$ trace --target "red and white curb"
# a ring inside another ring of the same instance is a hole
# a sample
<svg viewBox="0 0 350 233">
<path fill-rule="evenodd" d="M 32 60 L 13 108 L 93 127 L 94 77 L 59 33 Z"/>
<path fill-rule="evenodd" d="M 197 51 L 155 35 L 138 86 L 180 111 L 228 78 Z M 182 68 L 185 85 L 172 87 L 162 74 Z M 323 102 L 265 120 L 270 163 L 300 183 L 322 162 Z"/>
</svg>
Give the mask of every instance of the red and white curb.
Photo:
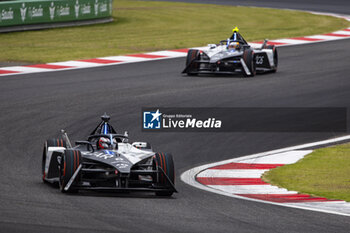
<svg viewBox="0 0 350 233">
<path fill-rule="evenodd" d="M 61 62 L 21 66 L 4 67 L 0 68 L 0 76 L 4 76 L 13 75 L 33 73 L 58 71 L 78 69 L 96 67 L 114 65 L 118 65 L 123 64 L 156 60 L 173 58 L 182 57 L 186 56 L 188 49 L 180 49 L 178 50 L 172 50 L 153 52 L 147 53 L 126 55 L 120 56 L 113 56 L 96 58 L 92 59 L 76 60 Z"/>
<path fill-rule="evenodd" d="M 123 64 L 157 60 L 174 58 L 185 57 L 187 54 L 188 49 L 179 49 L 175 50 L 169 50 L 154 52 L 137 54 L 133 54 L 121 56 L 116 56 L 102 57 L 90 59 L 78 60 L 31 65 L 4 67 L 0 68 L 0 76 L 4 76 L 24 74 L 43 72 L 48 72 L 57 71 L 78 69 Z M 292 38 L 273 40 L 269 41 L 269 44 L 280 46 L 286 46 L 304 44 L 320 42 L 350 38 L 350 27 L 345 29 L 326 34 Z M 345 19 L 350 21 L 350 16 L 326 13 L 310 12 L 312 13 L 332 16 Z M 260 46 L 263 42 L 252 42 L 251 45 L 255 47 Z M 202 49 L 207 47 L 200 47 L 197 49 Z"/>
<path fill-rule="evenodd" d="M 262 174 L 271 169 L 288 164 L 294 163 L 301 159 L 306 155 L 313 151 L 307 148 L 350 140 L 350 135 L 333 139 L 312 143 L 281 149 L 242 157 L 205 165 L 194 168 L 184 172 L 181 176 L 182 181 L 194 187 L 220 194 L 237 198 L 266 203 L 316 211 L 342 215 L 350 216 L 350 203 L 340 200 L 333 200 L 322 197 L 317 197 L 306 194 L 301 194 L 296 191 L 292 191 L 268 184 L 261 179 Z"/>
</svg>

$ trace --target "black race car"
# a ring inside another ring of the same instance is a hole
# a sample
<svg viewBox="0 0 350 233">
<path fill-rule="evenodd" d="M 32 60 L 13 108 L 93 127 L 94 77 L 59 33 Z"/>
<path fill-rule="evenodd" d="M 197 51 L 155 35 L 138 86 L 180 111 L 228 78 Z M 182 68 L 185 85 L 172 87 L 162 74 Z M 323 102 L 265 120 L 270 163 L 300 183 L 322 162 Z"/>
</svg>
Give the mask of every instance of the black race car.
<svg viewBox="0 0 350 233">
<path fill-rule="evenodd" d="M 164 153 L 154 152 L 150 144 L 146 142 L 139 142 L 129 143 L 127 132 L 123 134 L 117 134 L 113 127 L 109 123 L 110 117 L 105 114 L 101 117 L 101 122 L 91 133 L 85 141 L 76 141 L 73 147 L 66 133 L 62 130 L 62 138 L 58 139 L 50 139 L 45 142 L 42 157 L 42 178 L 44 182 L 59 183 L 60 190 L 63 192 L 76 192 L 80 190 L 109 191 L 151 191 L 160 196 L 171 196 L 176 190 L 174 185 L 175 181 L 174 164 L 172 155 L 168 153 Z"/>
<path fill-rule="evenodd" d="M 226 40 L 222 40 L 219 44 L 209 44 L 207 48 L 201 50 L 195 49 L 189 49 L 186 61 L 186 66 L 182 73 L 185 73 L 190 76 L 201 74 L 226 74 L 243 73 L 244 76 L 249 77 L 253 77 L 256 73 L 269 72 L 277 72 L 278 58 L 277 50 L 274 45 L 267 45 L 267 40 L 258 48 L 251 47 L 240 34 L 237 27 L 233 31 L 232 36 Z"/>
</svg>

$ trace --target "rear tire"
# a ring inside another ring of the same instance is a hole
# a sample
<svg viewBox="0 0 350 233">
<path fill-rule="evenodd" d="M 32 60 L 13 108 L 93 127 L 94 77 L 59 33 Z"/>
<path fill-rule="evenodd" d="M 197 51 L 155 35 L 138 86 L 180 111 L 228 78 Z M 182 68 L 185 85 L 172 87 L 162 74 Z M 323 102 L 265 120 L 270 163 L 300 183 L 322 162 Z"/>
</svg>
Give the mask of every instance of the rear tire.
<svg viewBox="0 0 350 233">
<path fill-rule="evenodd" d="M 244 51 L 243 56 L 243 60 L 245 63 L 250 73 L 250 74 L 247 73 L 243 67 L 242 66 L 243 75 L 246 77 L 254 77 L 256 74 L 256 64 L 254 56 L 254 51 L 252 49 L 248 49 Z"/>
<path fill-rule="evenodd" d="M 272 49 L 273 51 L 273 56 L 274 66 L 271 70 L 271 72 L 275 73 L 276 71 L 277 73 L 278 61 L 278 56 L 277 47 L 276 49 L 275 45 L 265 45 L 263 49 Z"/>
<path fill-rule="evenodd" d="M 199 55 L 199 50 L 191 49 L 188 52 L 186 62 L 186 66 L 187 68 L 186 72 L 188 76 L 196 76 L 199 74 L 195 72 L 199 71 L 198 70 L 198 64 L 192 62 L 197 59 L 198 59 Z"/>
<path fill-rule="evenodd" d="M 175 172 L 173 159 L 171 154 L 167 153 L 156 153 L 154 159 L 154 164 L 156 164 L 156 169 L 158 169 L 158 166 L 161 167 L 168 177 L 173 184 L 175 185 Z M 165 176 L 161 173 L 159 173 L 157 177 L 157 182 L 159 186 L 164 187 L 171 189 L 173 188 Z M 175 192 L 172 190 L 170 191 L 160 191 L 156 192 L 157 197 L 158 196 L 170 196 Z"/>
<path fill-rule="evenodd" d="M 81 155 L 80 151 L 76 150 L 65 150 L 65 151 L 62 157 L 61 156 L 61 161 L 59 169 L 59 185 L 61 192 L 65 193 L 66 192 L 71 192 L 69 193 L 77 192 L 77 190 L 71 189 L 67 190 L 69 191 L 64 190 L 64 189 L 75 172 L 78 168 L 82 161 Z M 71 186 L 80 181 L 80 178 L 78 174 L 73 184 Z"/>
<path fill-rule="evenodd" d="M 48 150 L 48 147 L 65 147 L 66 149 L 66 142 L 62 139 L 48 139 L 44 144 L 42 159 L 42 179 L 45 183 L 46 182 L 45 179 L 46 175 L 45 170 L 46 159 Z"/>
</svg>

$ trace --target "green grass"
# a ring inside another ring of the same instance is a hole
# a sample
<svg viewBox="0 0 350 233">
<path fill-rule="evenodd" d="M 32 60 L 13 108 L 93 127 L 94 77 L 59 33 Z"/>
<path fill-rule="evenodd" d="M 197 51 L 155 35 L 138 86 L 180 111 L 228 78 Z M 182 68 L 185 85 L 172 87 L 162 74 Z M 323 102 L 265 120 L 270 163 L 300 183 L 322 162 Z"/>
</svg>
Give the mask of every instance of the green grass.
<svg viewBox="0 0 350 233">
<path fill-rule="evenodd" d="M 326 197 L 332 199 L 338 199 L 350 201 L 350 144 L 340 145 L 326 148 L 318 149 L 295 164 L 288 165 L 274 169 L 264 174 L 263 179 L 268 182 L 278 186 L 303 193 L 312 194 L 318 196 Z"/>
<path fill-rule="evenodd" d="M 160 50 L 192 47 L 205 45 L 209 43 L 215 43 L 230 36 L 232 27 L 237 25 L 244 37 L 249 41 L 261 40 L 265 38 L 272 39 L 325 33 L 348 27 L 349 23 L 344 20 L 326 16 L 319 16 L 295 11 L 210 5 L 162 2 L 151 2 L 127 0 L 114 0 L 114 22 L 106 24 L 26 32 L 4 33 L 0 34 L 0 61 L 43 62 L 63 61 L 73 59 L 80 59 Z"/>
</svg>

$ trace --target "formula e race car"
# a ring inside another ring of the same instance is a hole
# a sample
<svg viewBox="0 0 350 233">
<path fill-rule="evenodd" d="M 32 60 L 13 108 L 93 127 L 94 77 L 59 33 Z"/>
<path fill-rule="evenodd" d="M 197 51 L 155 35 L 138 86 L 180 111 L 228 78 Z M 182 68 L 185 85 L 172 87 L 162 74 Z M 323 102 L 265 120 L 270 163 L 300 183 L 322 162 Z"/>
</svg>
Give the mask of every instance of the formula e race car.
<svg viewBox="0 0 350 233">
<path fill-rule="evenodd" d="M 256 73 L 271 72 L 276 72 L 278 64 L 278 56 L 276 47 L 273 45 L 267 45 L 267 40 L 258 48 L 251 47 L 238 32 L 238 28 L 237 27 L 233 29 L 233 35 L 226 40 L 222 40 L 219 44 L 209 44 L 207 48 L 202 50 L 192 49 L 188 51 L 186 62 L 186 66 L 182 73 L 185 73 L 190 76 L 201 74 L 227 74 L 242 73 L 246 77 L 253 77 Z"/>
<path fill-rule="evenodd" d="M 176 190 L 174 185 L 175 181 L 174 165 L 172 155 L 168 153 L 164 153 L 154 152 L 150 144 L 146 142 L 137 142 L 129 143 L 127 132 L 123 134 L 117 134 L 113 127 L 108 123 L 110 119 L 109 115 L 103 114 L 101 123 L 91 132 L 86 141 L 76 141 L 73 147 L 65 131 L 62 130 L 62 139 L 50 139 L 45 142 L 42 157 L 42 173 L 44 182 L 55 183 L 59 183 L 60 190 L 63 192 L 76 192 L 80 190 L 109 191 L 151 191 L 160 196 L 171 196 Z"/>
</svg>

